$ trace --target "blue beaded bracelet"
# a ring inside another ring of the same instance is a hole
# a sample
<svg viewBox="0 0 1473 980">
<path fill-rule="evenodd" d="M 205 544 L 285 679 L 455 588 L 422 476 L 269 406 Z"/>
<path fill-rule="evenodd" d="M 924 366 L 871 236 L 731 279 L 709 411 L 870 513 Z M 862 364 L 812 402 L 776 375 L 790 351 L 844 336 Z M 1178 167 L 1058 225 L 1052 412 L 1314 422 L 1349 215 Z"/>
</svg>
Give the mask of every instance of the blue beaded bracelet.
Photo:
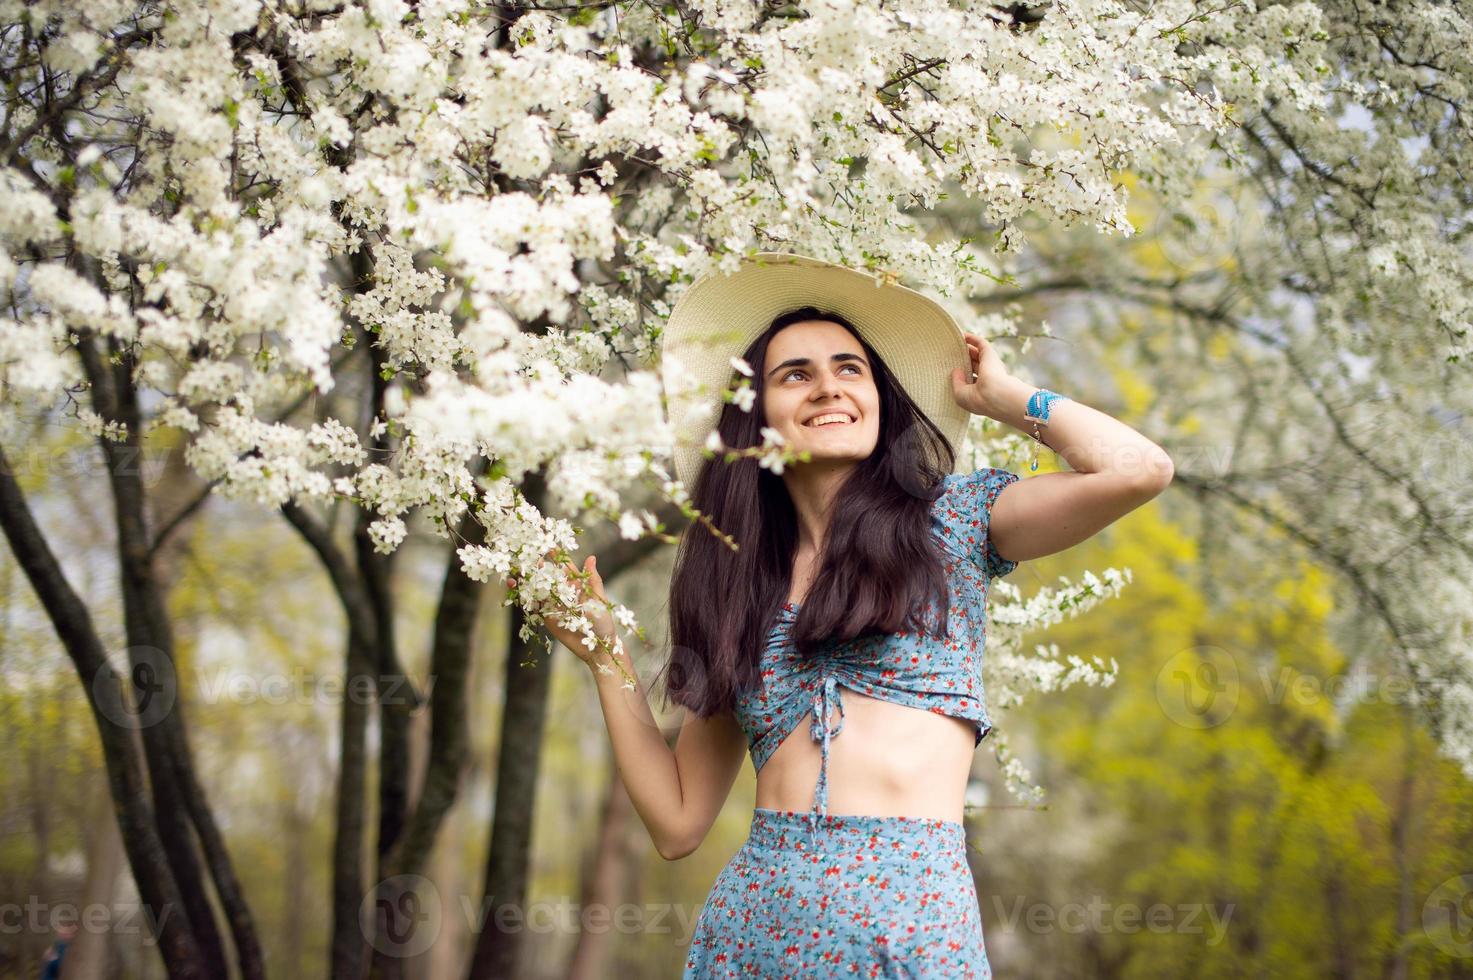
<svg viewBox="0 0 1473 980">
<path fill-rule="evenodd" d="M 1049 390 L 1039 388 L 1028 399 L 1025 410 L 1025 420 L 1033 423 L 1033 437 L 1035 441 L 1029 472 L 1036 471 L 1038 464 L 1037 445 L 1042 442 L 1039 426 L 1048 424 L 1051 404 L 1055 401 L 1061 400 L 1068 401 L 1068 397 Z"/>
</svg>

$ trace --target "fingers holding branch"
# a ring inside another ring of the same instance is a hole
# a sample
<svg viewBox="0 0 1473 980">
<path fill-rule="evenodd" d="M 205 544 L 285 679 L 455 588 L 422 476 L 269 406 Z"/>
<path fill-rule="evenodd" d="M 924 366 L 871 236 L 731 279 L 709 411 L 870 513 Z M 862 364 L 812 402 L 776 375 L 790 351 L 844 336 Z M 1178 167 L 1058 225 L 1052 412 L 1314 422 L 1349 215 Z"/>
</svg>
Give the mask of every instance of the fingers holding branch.
<svg viewBox="0 0 1473 980">
<path fill-rule="evenodd" d="M 617 656 L 622 650 L 611 611 L 612 603 L 606 593 L 595 555 L 587 555 L 581 568 L 569 559 L 557 560 L 558 549 L 551 549 L 542 557 L 537 567 L 556 560 L 568 578 L 577 583 L 577 601 L 571 605 L 555 597 L 535 603 L 532 610 L 540 614 L 549 633 L 587 664 L 607 673 L 610 660 L 625 677 L 626 685 L 633 682 L 626 667 Z M 569 626 L 584 618 L 592 629 L 594 645 L 590 650 L 584 631 Z M 508 589 L 515 588 L 517 579 L 509 576 L 506 580 Z"/>
</svg>

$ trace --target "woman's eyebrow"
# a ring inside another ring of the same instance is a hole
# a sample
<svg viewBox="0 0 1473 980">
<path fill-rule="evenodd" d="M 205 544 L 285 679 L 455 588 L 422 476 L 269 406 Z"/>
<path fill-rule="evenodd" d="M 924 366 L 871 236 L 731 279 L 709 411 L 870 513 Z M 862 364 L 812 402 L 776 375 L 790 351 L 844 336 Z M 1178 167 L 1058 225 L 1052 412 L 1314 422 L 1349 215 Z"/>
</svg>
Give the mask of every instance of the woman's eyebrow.
<svg viewBox="0 0 1473 980">
<path fill-rule="evenodd" d="M 812 360 L 805 357 L 788 359 L 775 366 L 768 374 L 769 378 L 784 368 L 797 367 L 808 367 L 812 365 Z M 860 355 L 848 352 L 839 352 L 831 356 L 831 362 L 856 361 L 868 367 L 867 361 Z"/>
</svg>

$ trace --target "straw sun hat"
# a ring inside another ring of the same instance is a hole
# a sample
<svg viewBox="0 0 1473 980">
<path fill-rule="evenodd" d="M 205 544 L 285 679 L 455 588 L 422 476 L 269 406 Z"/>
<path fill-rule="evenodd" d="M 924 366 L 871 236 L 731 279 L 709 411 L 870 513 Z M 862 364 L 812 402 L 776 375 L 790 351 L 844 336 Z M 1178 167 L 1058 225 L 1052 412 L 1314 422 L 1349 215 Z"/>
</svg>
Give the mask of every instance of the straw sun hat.
<svg viewBox="0 0 1473 980">
<path fill-rule="evenodd" d="M 740 356 L 778 314 L 809 305 L 846 317 L 885 363 L 909 396 L 957 449 L 971 414 L 956 403 L 951 391 L 950 371 L 959 366 L 971 379 L 971 359 L 960 327 L 940 305 L 922 294 L 898 284 L 893 273 L 875 275 L 801 255 L 779 252 L 761 252 L 744 260 L 738 270 L 730 273 L 713 272 L 699 278 L 678 299 L 664 332 L 661 372 L 670 420 L 677 438 L 674 456 L 678 479 L 692 487 L 702 461 L 701 449 L 717 422 L 724 403 L 721 396 L 734 375 L 731 358 Z M 691 377 L 682 387 L 677 376 L 681 367 Z"/>
</svg>

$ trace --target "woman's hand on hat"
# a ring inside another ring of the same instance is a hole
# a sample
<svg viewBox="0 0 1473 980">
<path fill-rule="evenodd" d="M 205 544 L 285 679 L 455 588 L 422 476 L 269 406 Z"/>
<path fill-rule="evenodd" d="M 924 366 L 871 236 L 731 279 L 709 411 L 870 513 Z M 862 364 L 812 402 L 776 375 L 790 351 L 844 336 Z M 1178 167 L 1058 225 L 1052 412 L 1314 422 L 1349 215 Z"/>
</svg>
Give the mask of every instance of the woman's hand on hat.
<svg viewBox="0 0 1473 980">
<path fill-rule="evenodd" d="M 991 397 L 1006 387 L 1012 379 L 1001 358 L 988 341 L 978 335 L 964 334 L 969 353 L 971 378 L 964 377 L 964 368 L 954 368 L 951 373 L 952 392 L 957 404 L 973 414 L 990 416 Z"/>
<path fill-rule="evenodd" d="M 588 555 L 581 570 L 569 560 L 561 563 L 571 578 L 579 580 L 580 602 L 592 607 L 592 612 L 583 611 L 593 626 L 595 634 L 601 642 L 591 650 L 587 646 L 582 632 L 569 628 L 570 622 L 580 611 L 560 603 L 558 612 L 542 611 L 544 625 L 551 635 L 592 668 L 608 662 L 609 654 L 615 647 L 617 634 L 608 598 L 596 566 L 596 556 Z M 517 581 L 510 577 L 505 580 L 508 587 L 514 587 Z M 545 558 L 550 559 L 555 552 L 549 551 Z"/>
</svg>

